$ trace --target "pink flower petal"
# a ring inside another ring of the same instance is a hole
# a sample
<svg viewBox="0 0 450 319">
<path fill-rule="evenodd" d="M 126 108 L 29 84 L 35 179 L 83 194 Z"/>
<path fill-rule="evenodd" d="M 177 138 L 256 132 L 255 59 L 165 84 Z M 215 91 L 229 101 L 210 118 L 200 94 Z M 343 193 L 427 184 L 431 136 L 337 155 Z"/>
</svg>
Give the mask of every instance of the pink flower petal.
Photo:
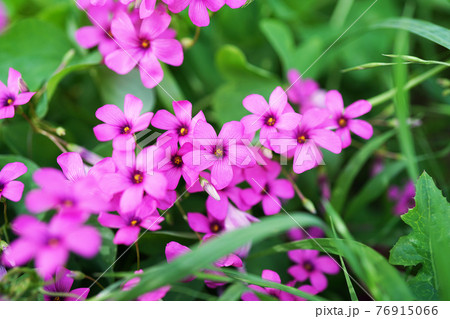
<svg viewBox="0 0 450 319">
<path fill-rule="evenodd" d="M 174 39 L 156 39 L 152 41 L 152 49 L 156 57 L 161 61 L 167 64 L 174 66 L 180 66 L 183 62 L 184 57 L 183 53 L 183 49 L 181 43 Z"/>
<path fill-rule="evenodd" d="M 207 210 L 210 215 L 219 220 L 224 220 L 227 215 L 229 204 L 228 198 L 226 196 L 223 192 L 219 191 L 218 190 L 219 197 L 220 195 L 220 200 L 217 200 L 210 196 L 207 198 L 206 205 Z"/>
<path fill-rule="evenodd" d="M 343 114 L 344 110 L 344 103 L 342 97 L 342 96 L 339 92 L 335 90 L 330 90 L 332 91 L 327 92 L 326 97 L 326 102 L 325 102 L 327 107 L 332 113 L 335 117 L 340 116 Z"/>
<path fill-rule="evenodd" d="M 147 52 L 143 57 L 140 62 L 140 69 L 139 67 L 141 78 L 143 85 L 147 88 L 153 88 L 159 84 L 163 80 L 164 74 L 159 61 L 157 59 L 153 53 Z"/>
<path fill-rule="evenodd" d="M 13 162 L 5 165 L 0 171 L 0 182 L 5 183 L 6 183 L 15 179 L 19 177 L 27 172 L 27 168 L 23 163 L 19 162 Z"/>
<path fill-rule="evenodd" d="M 353 103 L 345 109 L 344 115 L 348 118 L 356 118 L 367 113 L 371 110 L 372 106 L 368 101 L 364 100 L 360 100 Z"/>
<path fill-rule="evenodd" d="M 335 274 L 339 273 L 340 269 L 340 267 L 334 259 L 328 256 L 322 256 L 317 258 L 314 262 L 314 263 L 318 270 L 319 270 L 327 274 Z"/>
<path fill-rule="evenodd" d="M 104 31 L 94 26 L 86 26 L 77 30 L 75 34 L 75 38 L 79 45 L 85 49 L 89 49 L 95 46 L 99 45 L 99 44 L 104 37 Z"/>
<path fill-rule="evenodd" d="M 199 213 L 188 213 L 187 216 L 189 225 L 193 231 L 200 233 L 210 233 L 210 227 L 208 218 L 204 215 Z"/>
<path fill-rule="evenodd" d="M 372 125 L 365 121 L 356 119 L 354 119 L 348 121 L 348 126 L 350 130 L 351 131 L 362 138 L 366 139 L 370 139 L 373 135 L 373 129 Z"/>
<path fill-rule="evenodd" d="M 0 197 L 4 197 L 14 202 L 19 202 L 22 197 L 23 192 L 24 188 L 24 184 L 22 182 L 16 181 L 12 181 L 7 183 L 4 187 L 4 188 L 0 193 Z"/>
<path fill-rule="evenodd" d="M 121 110 L 120 108 L 115 105 L 108 104 L 103 106 L 98 109 L 97 110 L 95 114 L 97 118 L 105 123 L 116 126 L 121 126 L 126 124 L 126 120 L 125 116 Z"/>
<path fill-rule="evenodd" d="M 313 141 L 315 143 L 319 146 L 328 150 L 333 153 L 338 154 L 342 151 L 342 144 L 340 139 L 338 135 L 335 133 L 329 130 L 323 129 L 316 129 L 318 130 L 313 130 L 309 132 L 309 136 Z"/>
<path fill-rule="evenodd" d="M 165 253 L 167 260 L 168 264 L 169 263 L 179 256 L 187 253 L 191 251 L 188 247 L 182 245 L 176 242 L 172 241 L 167 244 L 165 249 Z"/>
<path fill-rule="evenodd" d="M 312 286 L 318 290 L 318 291 L 322 291 L 325 290 L 328 284 L 327 278 L 321 272 L 317 271 L 314 272 L 310 274 L 310 279 Z"/>
<path fill-rule="evenodd" d="M 189 8 L 189 16 L 191 20 L 196 26 L 201 27 L 205 27 L 209 25 L 210 21 L 208 11 L 204 2 L 204 0 L 191 0 L 191 2 Z"/>
<path fill-rule="evenodd" d="M 262 204 L 264 212 L 267 215 L 273 215 L 279 213 L 281 209 L 281 203 L 277 197 L 267 195 L 263 197 L 263 199 Z"/>
<path fill-rule="evenodd" d="M 83 257 L 87 258 L 91 258 L 95 256 L 99 252 L 101 244 L 101 239 L 100 235 L 97 230 L 93 227 L 88 226 L 84 226 L 77 229 L 69 234 L 65 237 L 65 242 L 68 248 L 75 253 Z"/>
<path fill-rule="evenodd" d="M 253 94 L 248 96 L 243 100 L 243 106 L 250 112 L 254 114 L 259 115 L 266 113 L 269 109 L 269 105 L 263 96 L 257 94 Z"/>
<path fill-rule="evenodd" d="M 15 94 L 17 94 L 19 91 L 19 84 L 21 77 L 22 77 L 20 72 L 17 71 L 12 68 L 9 69 L 9 70 L 7 86 L 8 86 L 9 90 Z"/>
<path fill-rule="evenodd" d="M 128 226 L 119 229 L 116 234 L 113 241 L 116 245 L 120 244 L 127 245 L 127 246 L 133 244 L 138 238 L 140 232 L 140 228 L 135 226 Z"/>
<path fill-rule="evenodd" d="M 287 272 L 294 278 L 298 281 L 304 281 L 308 278 L 309 274 L 308 273 L 302 266 L 298 265 L 294 265 L 289 268 Z"/>
<path fill-rule="evenodd" d="M 81 157 L 78 153 L 72 152 L 68 152 L 60 155 L 57 159 L 58 164 L 61 168 L 66 178 L 72 181 L 75 181 L 82 178 L 86 176 L 86 173 L 84 167 L 83 161 Z"/>
<path fill-rule="evenodd" d="M 124 106 L 124 112 L 125 116 L 128 120 L 132 120 L 138 118 L 143 107 L 143 101 L 138 98 L 130 94 L 125 95 Z"/>
<path fill-rule="evenodd" d="M 110 228 L 119 228 L 125 226 L 125 222 L 121 216 L 107 213 L 101 213 L 98 218 L 98 221 L 102 226 Z"/>
<path fill-rule="evenodd" d="M 147 40 L 152 40 L 156 39 L 159 35 L 167 29 L 171 21 L 170 15 L 163 11 L 157 10 L 152 14 L 150 18 L 143 19 L 140 30 L 140 36 L 149 39 Z M 153 42 L 150 43 L 153 45 Z"/>
<path fill-rule="evenodd" d="M 137 64 L 142 55 L 133 54 L 138 51 L 133 51 L 128 49 L 125 52 L 121 47 L 106 56 L 105 61 L 106 66 L 115 72 L 119 74 L 126 74 L 130 72 Z"/>
<path fill-rule="evenodd" d="M 232 168 L 226 160 L 219 160 L 214 163 L 212 167 L 211 174 L 211 181 L 214 186 L 219 190 L 224 188 L 229 185 L 232 180 L 233 176 L 233 172 Z"/>
<path fill-rule="evenodd" d="M 286 93 L 281 87 L 277 87 L 272 93 L 269 100 L 270 109 L 278 115 L 280 115 L 283 111 L 285 107 L 288 102 Z"/>
</svg>

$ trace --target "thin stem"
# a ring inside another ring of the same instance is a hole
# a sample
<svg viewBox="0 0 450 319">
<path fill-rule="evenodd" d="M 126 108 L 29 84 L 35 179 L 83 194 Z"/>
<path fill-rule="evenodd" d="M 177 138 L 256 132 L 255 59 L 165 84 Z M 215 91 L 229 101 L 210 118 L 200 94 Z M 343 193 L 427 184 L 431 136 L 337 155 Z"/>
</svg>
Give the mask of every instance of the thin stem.
<svg viewBox="0 0 450 319">
<path fill-rule="evenodd" d="M 137 261 L 137 270 L 140 270 L 140 253 L 138 243 L 138 241 L 136 241 L 135 244 L 136 249 Z"/>
<path fill-rule="evenodd" d="M 299 198 L 302 202 L 305 201 L 306 198 L 305 197 L 302 193 L 298 187 L 295 182 L 287 171 L 284 168 L 282 169 L 285 176 L 288 180 L 290 182 Z"/>
<path fill-rule="evenodd" d="M 91 281 L 98 286 L 103 290 L 105 289 L 103 285 L 100 284 L 98 280 L 96 280 L 92 277 L 87 275 L 84 275 L 86 279 L 90 280 Z"/>
<path fill-rule="evenodd" d="M 4 221 L 3 230 L 5 237 L 7 243 L 9 244 L 9 237 L 7 233 L 8 218 L 7 217 L 7 204 L 5 200 L 3 203 L 4 209 L 3 214 L 4 212 Z"/>
</svg>

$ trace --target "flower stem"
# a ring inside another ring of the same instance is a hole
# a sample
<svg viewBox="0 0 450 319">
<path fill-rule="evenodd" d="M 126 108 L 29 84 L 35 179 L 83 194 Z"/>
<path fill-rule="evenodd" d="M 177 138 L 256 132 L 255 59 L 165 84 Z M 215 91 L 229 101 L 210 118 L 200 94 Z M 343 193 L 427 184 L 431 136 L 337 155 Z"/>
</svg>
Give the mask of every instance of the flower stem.
<svg viewBox="0 0 450 319">
<path fill-rule="evenodd" d="M 91 281 L 103 290 L 106 288 L 97 281 L 99 280 L 95 280 L 93 277 L 86 275 L 84 275 L 86 279 L 90 280 Z"/>
<path fill-rule="evenodd" d="M 312 201 L 305 197 L 298 187 L 297 185 L 288 172 L 283 168 L 282 171 L 285 176 L 294 188 L 295 192 L 301 201 L 304 207 L 305 208 L 310 212 L 314 214 L 318 213 Z"/>
<path fill-rule="evenodd" d="M 141 269 L 140 268 L 140 253 L 138 243 L 138 241 L 136 241 L 135 244 L 136 249 L 137 261 L 137 270 Z"/>
<path fill-rule="evenodd" d="M 183 208 L 179 202 L 180 201 L 176 201 L 175 204 L 177 207 L 184 220 L 188 223 L 188 219 L 186 214 Z M 202 239 L 202 237 L 198 233 L 194 231 L 200 242 Z"/>
<path fill-rule="evenodd" d="M 5 237 L 7 243 L 9 244 L 9 238 L 7 232 L 8 219 L 7 216 L 7 205 L 6 201 L 3 202 L 4 210 L 3 209 L 4 217 L 4 221 L 3 230 Z"/>
</svg>

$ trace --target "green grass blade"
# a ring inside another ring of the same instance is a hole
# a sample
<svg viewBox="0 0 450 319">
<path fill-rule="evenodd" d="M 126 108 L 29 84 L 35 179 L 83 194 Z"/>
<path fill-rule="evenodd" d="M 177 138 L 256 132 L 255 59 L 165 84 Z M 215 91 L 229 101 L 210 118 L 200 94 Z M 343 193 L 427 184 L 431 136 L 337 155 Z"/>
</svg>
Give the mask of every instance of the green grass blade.
<svg viewBox="0 0 450 319">
<path fill-rule="evenodd" d="M 289 215 L 281 214 L 271 217 L 266 217 L 259 222 L 247 227 L 228 232 L 199 246 L 197 246 L 189 253 L 178 258 L 170 264 L 164 262 L 152 267 L 145 269 L 143 274 L 139 276 L 141 280 L 134 288 L 128 291 L 117 291 L 107 296 L 103 296 L 102 299 L 123 300 L 134 300 L 140 295 L 158 288 L 178 281 L 192 274 L 208 267 L 214 262 L 220 258 L 234 251 L 238 248 L 249 242 L 255 243 L 279 234 L 286 231 L 294 226 L 298 223 L 304 227 L 317 226 L 327 229 L 326 225 L 317 217 L 310 214 L 300 213 L 296 213 Z M 137 275 L 130 275 L 132 277 Z"/>
<path fill-rule="evenodd" d="M 398 300 L 407 300 L 411 301 L 415 299 L 404 279 L 396 269 L 391 265 L 387 261 L 383 256 L 371 248 L 361 243 L 344 239 L 324 238 L 318 238 L 299 241 L 275 246 L 268 250 L 259 253 L 258 256 L 279 253 L 284 253 L 290 250 L 299 249 L 313 249 L 337 255 L 342 254 L 344 258 L 348 260 L 354 272 L 367 287 L 375 300 L 383 301 Z M 347 246 L 356 257 L 356 261 L 352 261 L 347 258 L 346 252 L 340 249 L 341 245 Z"/>
</svg>

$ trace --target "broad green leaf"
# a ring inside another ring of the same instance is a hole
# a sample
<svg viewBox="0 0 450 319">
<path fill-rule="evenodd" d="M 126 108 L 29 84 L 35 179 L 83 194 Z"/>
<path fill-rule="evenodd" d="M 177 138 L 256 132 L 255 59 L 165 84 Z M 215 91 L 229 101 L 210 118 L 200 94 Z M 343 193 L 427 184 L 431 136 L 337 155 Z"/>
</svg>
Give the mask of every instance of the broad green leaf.
<svg viewBox="0 0 450 319">
<path fill-rule="evenodd" d="M 98 68 L 98 84 L 103 101 L 106 104 L 112 104 L 117 106 L 123 110 L 125 96 L 130 93 L 143 101 L 144 106 L 141 113 L 148 112 L 154 109 L 155 99 L 154 90 L 143 87 L 139 72 L 136 68 L 126 75 L 120 75 L 110 70 L 105 65 Z"/>
<path fill-rule="evenodd" d="M 238 282 L 229 286 L 223 293 L 219 298 L 218 301 L 233 301 L 240 300 L 240 298 L 243 292 L 247 290 L 246 286 L 239 282 Z"/>
<path fill-rule="evenodd" d="M 441 256 L 447 256 L 450 248 L 450 206 L 446 199 L 443 197 L 441 192 L 435 185 L 432 179 L 425 171 L 419 179 L 416 185 L 415 207 L 401 217 L 404 222 L 412 228 L 411 233 L 400 238 L 396 245 L 392 248 L 390 256 L 390 262 L 395 265 L 410 266 L 422 265 L 416 276 L 412 277 L 408 282 L 413 292 L 419 300 L 435 300 L 449 295 L 449 285 L 445 278 L 450 268 L 450 263 L 448 258 L 441 258 Z M 445 286 L 445 292 L 441 295 L 439 290 Z"/>
<path fill-rule="evenodd" d="M 392 18 L 377 24 L 372 27 L 377 28 L 389 28 L 405 30 L 420 36 L 436 43 L 450 50 L 450 30 L 446 28 L 437 25 L 430 22 L 421 20 L 408 18 Z"/>
<path fill-rule="evenodd" d="M 245 56 L 241 50 L 233 46 L 225 46 L 217 53 L 216 60 L 218 68 L 222 74 L 229 82 L 218 88 L 213 97 L 213 109 L 216 121 L 221 125 L 229 121 L 238 120 L 250 113 L 243 107 L 242 102 L 245 97 L 251 94 L 260 94 L 268 98 L 271 93 L 279 83 L 275 76 L 269 72 L 249 64 Z"/>
<path fill-rule="evenodd" d="M 237 249 L 248 242 L 254 243 L 279 234 L 291 228 L 297 223 L 305 227 L 314 226 L 325 227 L 322 221 L 318 218 L 309 214 L 304 214 L 294 213 L 289 216 L 282 214 L 276 216 L 266 217 L 259 222 L 247 227 L 228 232 L 199 246 L 195 247 L 191 252 L 178 258 L 170 264 L 165 263 L 165 262 L 144 270 L 140 283 L 132 289 L 126 292 L 122 291 L 101 297 L 107 299 L 111 298 L 117 300 L 134 300 L 137 296 L 162 286 L 176 282 L 202 269 L 209 267 L 213 262 Z"/>
<path fill-rule="evenodd" d="M 346 166 L 343 170 L 334 186 L 334 190 L 332 193 L 331 202 L 337 211 L 341 211 L 346 200 L 349 192 L 354 180 L 361 169 L 366 162 L 372 155 L 378 149 L 388 140 L 394 135 L 394 131 L 390 131 L 372 139 L 364 145 L 364 147 L 360 150 L 351 158 Z"/>
<path fill-rule="evenodd" d="M 342 255 L 349 263 L 354 272 L 368 289 L 371 295 L 378 301 L 401 300 L 408 300 L 410 301 L 415 299 L 408 286 L 399 273 L 393 266 L 389 264 L 385 258 L 373 249 L 361 243 L 345 239 L 319 238 L 299 241 L 276 246 L 262 254 L 284 253 L 290 250 L 299 249 L 314 249 L 331 254 Z M 352 254 L 357 258 L 352 258 Z M 348 249 L 341 249 L 345 247 Z"/>
<path fill-rule="evenodd" d="M 26 165 L 28 170 L 24 175 L 20 176 L 17 180 L 23 182 L 25 187 L 23 193 L 22 198 L 19 202 L 15 203 L 15 202 L 8 201 L 8 205 L 14 208 L 17 215 L 29 213 L 25 206 L 25 199 L 26 195 L 31 189 L 36 188 L 36 186 L 32 178 L 33 173 L 39 168 L 34 162 L 24 157 L 16 155 L 0 155 L 0 171 L 2 167 L 9 163 L 16 162 L 20 162 Z"/>
<path fill-rule="evenodd" d="M 35 91 L 50 77 L 60 64 L 64 55 L 71 49 L 71 44 L 64 32 L 53 25 L 36 19 L 26 19 L 16 23 L 6 31 L 6 33 L 0 36 L 0 78 L 5 84 L 8 73 L 8 69 L 11 67 L 22 73 L 23 78 L 28 85 L 31 91 Z"/>
</svg>

